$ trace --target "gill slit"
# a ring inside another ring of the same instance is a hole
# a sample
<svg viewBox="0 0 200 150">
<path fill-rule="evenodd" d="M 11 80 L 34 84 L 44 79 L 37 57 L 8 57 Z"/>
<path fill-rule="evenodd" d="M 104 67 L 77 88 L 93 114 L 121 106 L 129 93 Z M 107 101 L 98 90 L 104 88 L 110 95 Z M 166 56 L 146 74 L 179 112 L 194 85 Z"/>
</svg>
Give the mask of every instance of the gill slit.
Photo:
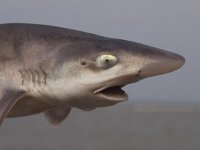
<svg viewBox="0 0 200 150">
<path fill-rule="evenodd" d="M 22 69 L 24 70 L 19 70 L 19 71 L 21 78 L 21 86 L 28 88 L 32 88 L 33 87 L 37 89 L 37 88 L 41 88 L 41 87 L 46 85 L 47 83 L 47 74 L 44 70 L 38 69 Z"/>
</svg>

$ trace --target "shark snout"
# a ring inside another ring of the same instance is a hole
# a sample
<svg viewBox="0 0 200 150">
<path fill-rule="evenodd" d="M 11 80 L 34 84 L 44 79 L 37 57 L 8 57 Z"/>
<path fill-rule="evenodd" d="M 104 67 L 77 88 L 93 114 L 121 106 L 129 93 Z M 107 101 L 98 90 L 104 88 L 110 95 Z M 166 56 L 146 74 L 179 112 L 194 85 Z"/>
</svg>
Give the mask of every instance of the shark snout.
<svg viewBox="0 0 200 150">
<path fill-rule="evenodd" d="M 140 71 L 140 77 L 144 78 L 149 77 L 155 76 L 171 72 L 176 70 L 180 68 L 184 65 L 185 61 L 184 57 L 183 57 L 180 55 L 173 53 L 166 53 L 165 51 L 164 55 L 158 58 L 152 58 L 151 61 L 143 66 Z"/>
</svg>

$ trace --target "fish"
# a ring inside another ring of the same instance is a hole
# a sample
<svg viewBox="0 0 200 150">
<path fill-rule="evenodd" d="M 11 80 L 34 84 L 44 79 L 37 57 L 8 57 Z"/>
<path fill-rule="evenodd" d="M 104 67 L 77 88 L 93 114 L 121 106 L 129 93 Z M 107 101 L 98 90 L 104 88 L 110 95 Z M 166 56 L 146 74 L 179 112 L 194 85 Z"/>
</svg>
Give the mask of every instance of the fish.
<svg viewBox="0 0 200 150">
<path fill-rule="evenodd" d="M 128 100 L 128 94 L 122 88 L 128 84 L 135 83 L 143 79 L 154 76 L 160 75 L 174 71 L 182 67 L 185 62 L 185 58 L 178 54 L 142 44 L 125 40 L 111 38 L 89 33 L 66 28 L 47 25 L 20 23 L 8 23 L 6 24 L 0 24 L 0 125 L 7 118 L 20 117 L 43 113 L 47 121 L 52 125 L 56 126 L 61 124 L 69 114 L 72 108 L 77 108 L 85 111 L 89 111 L 101 107 L 111 106 Z"/>
</svg>

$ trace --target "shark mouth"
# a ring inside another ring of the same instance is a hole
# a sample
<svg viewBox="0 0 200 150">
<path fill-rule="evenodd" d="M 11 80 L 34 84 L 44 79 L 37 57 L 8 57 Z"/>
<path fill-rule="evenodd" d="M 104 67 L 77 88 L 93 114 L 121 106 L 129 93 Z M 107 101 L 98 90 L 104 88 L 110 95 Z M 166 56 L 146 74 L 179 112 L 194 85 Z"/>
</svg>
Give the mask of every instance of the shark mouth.
<svg viewBox="0 0 200 150">
<path fill-rule="evenodd" d="M 122 89 L 125 85 L 132 83 L 135 83 L 141 80 L 142 78 L 140 76 L 141 71 L 139 71 L 135 74 L 130 74 L 121 76 L 113 79 L 109 81 L 106 82 L 108 83 L 104 86 L 100 88 L 93 92 L 94 95 L 100 98 L 108 101 L 117 103 L 120 102 L 127 100 L 128 100 L 128 96 L 126 92 Z"/>
<path fill-rule="evenodd" d="M 119 102 L 124 101 L 128 99 L 128 96 L 125 91 L 123 91 L 122 87 L 124 86 L 116 86 L 110 87 L 106 86 L 104 87 L 103 87 L 95 91 L 94 94 L 95 95 L 101 98 L 112 101 L 117 102 Z"/>
</svg>

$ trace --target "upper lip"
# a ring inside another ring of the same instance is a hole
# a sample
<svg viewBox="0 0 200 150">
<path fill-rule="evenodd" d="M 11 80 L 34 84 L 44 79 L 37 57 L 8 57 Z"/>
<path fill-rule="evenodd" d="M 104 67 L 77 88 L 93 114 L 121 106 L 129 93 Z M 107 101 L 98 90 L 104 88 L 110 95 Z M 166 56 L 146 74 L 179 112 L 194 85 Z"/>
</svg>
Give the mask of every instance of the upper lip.
<svg viewBox="0 0 200 150">
<path fill-rule="evenodd" d="M 92 93 L 95 94 L 104 90 L 108 88 L 118 86 L 122 87 L 128 84 L 136 82 L 140 80 L 141 79 L 140 75 L 141 71 L 140 69 L 136 74 L 133 74 L 123 75 L 110 80 L 111 81 L 106 81 L 107 84 L 104 84 L 104 86 L 97 89 Z"/>
</svg>

